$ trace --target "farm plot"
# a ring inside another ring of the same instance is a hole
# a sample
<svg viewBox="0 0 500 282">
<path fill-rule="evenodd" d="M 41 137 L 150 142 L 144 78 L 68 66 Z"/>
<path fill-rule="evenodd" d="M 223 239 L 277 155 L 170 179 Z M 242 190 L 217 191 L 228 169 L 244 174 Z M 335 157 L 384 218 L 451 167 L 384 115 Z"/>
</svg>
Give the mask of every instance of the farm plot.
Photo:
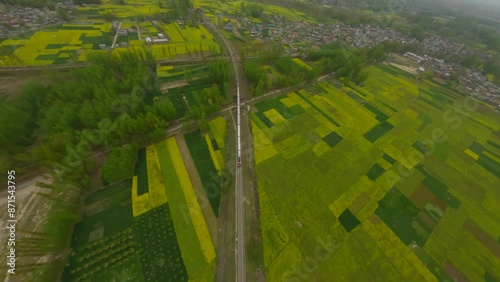
<svg viewBox="0 0 500 282">
<path fill-rule="evenodd" d="M 69 257 L 69 265 L 64 269 L 62 281 L 100 281 L 113 279 L 115 273 L 124 274 L 138 281 L 145 281 L 142 275 L 137 249 L 137 241 L 135 237 L 133 225 L 134 221 L 132 215 L 130 202 L 131 182 L 127 181 L 121 184 L 104 188 L 90 195 L 86 203 L 84 219 L 76 225 L 71 246 L 72 250 Z"/>
<path fill-rule="evenodd" d="M 176 23 L 165 24 L 161 22 L 157 23 L 161 31 L 150 21 L 139 22 L 135 20 L 155 13 L 166 12 L 168 10 L 159 8 L 157 2 L 131 0 L 125 5 L 117 5 L 107 1 L 98 7 L 87 6 L 78 8 L 77 18 L 69 23 L 48 27 L 42 30 L 12 38 L 0 42 L 0 66 L 17 66 L 22 65 L 35 66 L 81 62 L 86 60 L 85 52 L 90 50 L 104 52 L 109 51 L 113 41 L 112 24 L 104 21 L 104 13 L 111 12 L 117 15 L 121 24 L 121 29 L 128 30 L 127 34 L 117 36 L 116 47 L 113 52 L 119 53 L 131 49 L 140 49 L 145 48 L 153 53 L 154 57 L 159 60 L 180 56 L 198 57 L 215 55 L 220 53 L 220 49 L 217 43 L 213 40 L 213 36 L 202 26 L 194 27 L 187 27 Z M 163 31 L 170 42 L 163 44 L 155 44 L 148 46 L 145 41 L 146 36 L 155 36 Z M 143 34 L 140 41 L 138 30 Z M 101 50 L 102 44 L 105 50 Z"/>
<path fill-rule="evenodd" d="M 208 132 L 205 136 L 199 130 L 186 134 L 185 137 L 186 143 L 192 156 L 209 201 L 215 216 L 218 216 L 219 212 L 220 199 L 221 195 L 221 184 L 220 173 L 224 165 L 221 149 L 218 142 L 221 141 L 220 136 L 218 141 L 214 138 L 210 137 L 213 135 L 223 133 L 221 121 L 211 121 L 211 135 Z M 213 148 L 217 146 L 217 150 Z"/>
<path fill-rule="evenodd" d="M 116 185 L 104 188 L 90 195 L 86 200 L 85 217 L 76 227 L 68 266 L 63 275 L 63 281 L 112 281 L 124 275 L 138 281 L 213 281 L 214 277 L 216 254 L 208 227 L 175 139 L 171 138 L 166 141 L 140 149 L 136 169 L 136 174 L 133 179 Z M 214 131 L 214 139 L 223 140 L 225 121 L 216 120 L 210 124 Z"/>
<path fill-rule="evenodd" d="M 451 281 L 456 278 L 477 281 L 500 278 L 499 263 L 500 211 L 495 201 L 500 195 L 496 187 L 500 186 L 500 139 L 496 133 L 500 128 L 500 116 L 488 105 L 477 101 L 466 101 L 476 106 L 474 111 L 465 113 L 453 110 L 453 104 L 466 102 L 465 96 L 432 83 L 422 82 L 420 92 L 411 76 L 396 69 L 369 67 L 370 75 L 363 88 L 352 85 L 341 89 L 326 83 L 319 83 L 313 92 L 305 89 L 255 104 L 251 114 L 255 158 L 258 180 L 265 267 L 268 278 L 326 281 L 336 276 L 339 281 Z M 308 267 L 312 257 L 317 267 Z"/>
<path fill-rule="evenodd" d="M 211 266 L 215 259 L 216 255 L 203 213 L 201 211 L 200 205 L 194 192 L 193 187 L 175 139 L 173 137 L 155 145 L 158 152 L 162 176 L 165 180 L 166 191 L 171 207 L 172 216 L 182 256 L 184 260 L 189 279 L 194 279 L 201 276 L 208 276 L 213 278 L 208 281 L 213 281 L 214 270 Z M 206 271 L 213 271 L 208 275 Z"/>
<path fill-rule="evenodd" d="M 224 163 L 223 152 L 226 127 L 226 122 L 224 118 L 220 117 L 214 119 L 209 122 L 209 132 L 205 133 L 205 138 L 213 163 L 220 176 L 225 166 Z"/>
<path fill-rule="evenodd" d="M 88 24 L 64 24 L 50 27 L 36 32 L 32 35 L 25 38 L 19 39 L 14 38 L 3 41 L 0 45 L 3 48 L 10 48 L 10 46 L 16 46 L 15 50 L 6 56 L 10 57 L 16 57 L 18 60 L 11 62 L 19 65 L 38 65 L 57 64 L 80 61 L 77 50 L 100 50 L 99 44 L 111 45 L 112 37 L 109 24 L 86 23 Z M 2 65 L 7 67 L 8 61 Z M 1 56 L 6 54 L 0 54 Z"/>
</svg>

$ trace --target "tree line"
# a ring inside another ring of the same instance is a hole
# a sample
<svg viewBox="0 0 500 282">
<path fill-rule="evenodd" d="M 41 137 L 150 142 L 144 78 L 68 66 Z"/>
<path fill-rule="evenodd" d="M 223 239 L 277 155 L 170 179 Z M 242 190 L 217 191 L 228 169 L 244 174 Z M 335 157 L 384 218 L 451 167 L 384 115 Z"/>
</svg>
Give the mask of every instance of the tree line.
<svg viewBox="0 0 500 282">
<path fill-rule="evenodd" d="M 261 59 L 245 60 L 243 66 L 250 88 L 250 92 L 255 96 L 259 96 L 268 90 L 297 85 L 301 83 L 314 81 L 322 75 L 331 74 L 338 79 L 342 79 L 345 84 L 352 82 L 356 84 L 362 84 L 367 78 L 367 73 L 363 70 L 366 65 L 379 63 L 383 61 L 387 58 L 388 53 L 402 53 L 411 51 L 415 51 L 418 47 L 417 45 L 387 42 L 371 48 L 348 48 L 337 42 L 329 44 L 318 50 L 310 50 L 306 52 L 305 59 L 312 63 L 310 69 L 298 64 L 288 57 L 282 57 L 282 52 L 274 48 L 264 51 L 264 57 Z M 263 65 L 273 66 L 279 72 L 271 74 Z"/>
<path fill-rule="evenodd" d="M 114 148 L 132 142 L 143 144 L 153 141 L 176 116 L 176 109 L 169 100 L 164 98 L 154 103 L 146 103 L 151 97 L 160 95 L 156 79 L 156 64 L 151 53 L 130 53 L 111 56 L 100 53 L 89 53 L 87 57 L 91 66 L 73 70 L 73 79 L 48 86 L 35 82 L 26 85 L 18 97 L 0 102 L 0 154 L 2 169 L 13 168 L 22 173 L 25 167 L 34 166 L 55 175 L 66 183 L 88 189 L 90 182 L 89 176 L 95 165 L 92 160 L 94 150 Z"/>
<path fill-rule="evenodd" d="M 194 93 L 196 101 L 196 105 L 191 105 L 185 115 L 185 119 L 194 119 L 202 132 L 206 132 L 208 129 L 208 122 L 207 117 L 215 113 L 219 112 L 228 95 L 229 87 L 228 85 L 230 77 L 230 63 L 221 59 L 210 64 L 208 68 L 208 75 L 209 79 L 213 84 L 209 87 L 205 88 L 201 91 Z"/>
</svg>

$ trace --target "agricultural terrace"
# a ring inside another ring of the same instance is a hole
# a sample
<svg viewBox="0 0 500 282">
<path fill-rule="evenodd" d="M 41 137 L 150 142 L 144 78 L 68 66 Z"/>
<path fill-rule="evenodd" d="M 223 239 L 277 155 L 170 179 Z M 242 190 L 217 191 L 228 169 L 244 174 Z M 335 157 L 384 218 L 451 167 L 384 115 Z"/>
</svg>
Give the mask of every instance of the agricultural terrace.
<svg viewBox="0 0 500 282">
<path fill-rule="evenodd" d="M 167 8 L 159 8 L 156 1 L 141 1 L 133 0 L 124 5 L 116 5 L 106 1 L 103 5 L 79 7 L 76 13 L 76 18 L 67 23 L 53 26 L 35 32 L 16 36 L 0 43 L 0 67 L 15 66 L 39 66 L 55 64 L 62 64 L 86 61 L 85 52 L 92 50 L 109 51 L 115 38 L 115 32 L 112 28 L 112 23 L 105 20 L 105 14 L 110 13 L 116 15 L 122 30 L 126 30 L 126 34 L 116 36 L 115 48 L 113 52 L 124 52 L 133 50 L 137 52 L 152 51 L 154 56 L 158 60 L 172 58 L 177 56 L 194 57 L 209 56 L 219 54 L 220 50 L 211 33 L 206 30 L 203 25 L 191 26 L 175 22 L 167 23 L 160 20 L 150 20 L 168 12 Z M 167 43 L 147 45 L 145 41 L 146 37 L 157 37 L 160 32 L 168 39 Z M 99 45 L 105 44 L 104 50 Z"/>
<path fill-rule="evenodd" d="M 500 279 L 500 254 L 498 246 L 500 235 L 500 209 L 498 204 L 500 181 L 500 121 L 499 114 L 486 104 L 468 99 L 464 95 L 426 80 L 417 85 L 412 75 L 391 67 L 368 67 L 370 75 L 362 88 L 335 86 L 326 82 L 255 104 L 250 115 L 254 138 L 255 160 L 258 179 L 265 267 L 268 281 L 280 281 L 290 279 L 327 281 L 334 277 L 341 281 L 439 281 L 458 279 L 477 281 Z"/>
<path fill-rule="evenodd" d="M 84 219 L 76 226 L 69 266 L 64 271 L 63 281 L 111 281 L 116 274 L 142 281 L 213 281 L 214 277 L 216 253 L 208 227 L 176 140 L 173 136 L 167 140 L 140 150 L 136 167 L 136 174 L 133 179 L 113 186 L 103 188 L 87 197 Z"/>
</svg>

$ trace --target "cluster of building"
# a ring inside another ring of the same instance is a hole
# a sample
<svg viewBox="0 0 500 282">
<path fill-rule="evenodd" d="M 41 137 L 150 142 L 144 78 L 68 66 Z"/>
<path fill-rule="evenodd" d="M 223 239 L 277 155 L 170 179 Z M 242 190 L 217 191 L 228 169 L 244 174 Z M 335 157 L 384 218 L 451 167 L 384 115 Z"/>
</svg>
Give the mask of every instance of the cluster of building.
<svg viewBox="0 0 500 282">
<path fill-rule="evenodd" d="M 485 75 L 477 71 L 466 69 L 454 63 L 447 63 L 440 59 L 434 58 L 428 55 L 420 56 L 410 52 L 408 52 L 403 55 L 411 59 L 420 66 L 417 70 L 421 73 L 427 71 L 433 72 L 434 76 L 445 79 L 449 79 L 450 77 L 460 73 L 458 90 L 462 92 L 475 97 L 499 107 L 500 107 L 500 87 L 490 82 Z"/>
<path fill-rule="evenodd" d="M 459 65 L 452 63 L 446 63 L 444 60 L 435 58 L 428 55 L 424 55 L 422 56 L 415 54 L 411 52 L 407 52 L 403 55 L 411 59 L 421 66 L 419 69 L 420 72 L 431 71 L 436 77 L 448 79 L 452 77 L 460 67 Z"/>
<path fill-rule="evenodd" d="M 418 41 L 414 38 L 410 38 L 396 31 L 386 28 L 380 28 L 373 26 L 367 25 L 356 27 L 343 24 L 327 25 L 321 23 L 317 24 L 306 22 L 294 22 L 286 20 L 283 16 L 275 15 L 270 15 L 268 24 L 256 24 L 244 17 L 239 19 L 252 36 L 262 36 L 264 29 L 268 28 L 268 34 L 270 38 L 279 39 L 285 44 L 290 44 L 294 42 L 309 42 L 314 46 L 322 46 L 340 39 L 352 47 L 372 47 L 386 41 L 409 43 L 414 43 Z"/>
<path fill-rule="evenodd" d="M 30 7 L 6 5 L 0 4 L 0 38 L 6 38 L 6 37 L 38 29 L 48 25 L 60 23 L 63 21 L 58 17 L 58 13 L 47 8 L 34 8 Z"/>
<path fill-rule="evenodd" d="M 423 52 L 430 54 L 449 54 L 453 55 L 462 56 L 470 55 L 471 51 L 466 48 L 463 44 L 453 42 L 442 38 L 436 35 L 429 35 L 423 40 L 422 45 Z"/>
<path fill-rule="evenodd" d="M 415 61 L 419 66 L 419 72 L 431 71 L 435 77 L 446 79 L 457 76 L 464 68 L 457 64 L 449 63 L 431 56 L 434 55 L 450 55 L 463 56 L 470 55 L 473 51 L 467 49 L 464 45 L 446 40 L 436 35 L 430 35 L 421 42 L 413 38 L 391 29 L 365 25 L 356 27 L 343 24 L 328 25 L 305 22 L 289 22 L 285 17 L 277 15 L 270 15 L 268 24 L 261 24 L 255 23 L 245 17 L 241 17 L 237 20 L 248 30 L 251 36 L 263 38 L 264 30 L 267 29 L 266 36 L 271 39 L 291 46 L 290 52 L 297 52 L 298 48 L 293 47 L 293 42 L 309 42 L 314 47 L 319 47 L 337 41 L 341 41 L 351 47 L 372 47 L 385 42 L 397 42 L 405 44 L 415 44 L 419 46 L 419 55 L 408 52 L 404 54 Z M 476 71 L 467 70 L 460 78 L 460 86 L 462 91 L 490 102 L 496 105 L 500 105 L 500 88 L 494 84 L 488 81 L 487 77 Z"/>
<path fill-rule="evenodd" d="M 147 44 L 156 44 L 167 43 L 169 39 L 165 38 L 164 34 L 160 33 L 158 33 L 157 36 L 146 37 L 145 41 L 146 41 Z"/>
<path fill-rule="evenodd" d="M 494 105 L 500 108 L 500 88 L 494 84 L 490 82 L 486 76 L 476 71 L 470 70 L 466 70 L 459 78 L 460 85 L 459 90 L 463 92 L 476 97 L 484 101 Z"/>
<path fill-rule="evenodd" d="M 269 15 L 269 24 L 261 24 L 255 23 L 245 17 L 241 17 L 238 19 L 249 32 L 251 36 L 262 37 L 266 28 L 268 37 L 275 40 L 279 40 L 284 44 L 292 44 L 295 42 L 307 42 L 311 43 L 313 47 L 319 47 L 339 40 L 351 47 L 372 47 L 380 44 L 384 42 L 397 42 L 405 44 L 416 44 L 420 46 L 423 53 L 434 54 L 451 54 L 461 56 L 471 54 L 464 45 L 452 42 L 435 35 L 428 36 L 421 42 L 416 39 L 402 33 L 389 28 L 384 28 L 370 25 L 350 26 L 342 23 L 331 25 L 309 23 L 304 21 L 300 22 L 296 22 L 288 21 L 285 17 L 278 15 Z"/>
</svg>

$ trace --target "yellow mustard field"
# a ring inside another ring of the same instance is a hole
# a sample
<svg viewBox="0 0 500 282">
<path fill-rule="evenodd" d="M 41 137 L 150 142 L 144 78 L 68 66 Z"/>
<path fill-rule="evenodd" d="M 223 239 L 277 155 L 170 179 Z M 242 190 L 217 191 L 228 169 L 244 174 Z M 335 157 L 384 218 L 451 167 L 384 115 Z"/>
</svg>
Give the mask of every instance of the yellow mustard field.
<svg viewBox="0 0 500 282">
<path fill-rule="evenodd" d="M 204 256 L 207 263 L 211 262 L 216 256 L 214 248 L 206 222 L 197 199 L 188 173 L 183 159 L 178 147 L 176 139 L 174 137 L 167 139 L 166 143 L 174 165 L 186 202 L 188 206 L 190 215 Z"/>
<path fill-rule="evenodd" d="M 151 145 L 146 148 L 147 165 L 148 177 L 148 183 L 151 206 L 155 208 L 167 202 L 167 197 L 165 193 L 164 181 L 160 170 L 160 166 L 158 158 L 157 152 L 154 145 Z"/>
</svg>

